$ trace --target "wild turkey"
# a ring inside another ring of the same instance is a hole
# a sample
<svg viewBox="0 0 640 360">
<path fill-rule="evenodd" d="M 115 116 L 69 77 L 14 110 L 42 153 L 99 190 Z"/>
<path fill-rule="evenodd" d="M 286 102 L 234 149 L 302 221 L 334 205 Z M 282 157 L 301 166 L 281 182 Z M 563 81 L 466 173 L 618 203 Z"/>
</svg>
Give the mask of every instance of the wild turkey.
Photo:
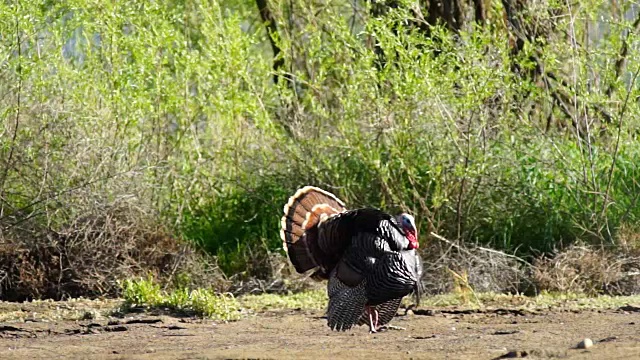
<svg viewBox="0 0 640 360">
<path fill-rule="evenodd" d="M 331 193 L 316 187 L 307 186 L 298 190 L 285 205 L 281 225 L 281 236 L 284 248 L 298 273 L 304 273 L 315 268 L 312 277 L 318 280 L 327 279 L 329 301 L 327 313 L 328 325 L 332 330 L 347 330 L 356 325 L 368 324 L 371 332 L 375 332 L 390 322 L 396 313 L 403 297 L 413 292 L 419 296 L 422 265 L 416 250 L 419 246 L 416 227 L 413 216 L 404 213 L 394 217 L 378 209 L 366 208 L 347 210 L 344 203 Z"/>
</svg>

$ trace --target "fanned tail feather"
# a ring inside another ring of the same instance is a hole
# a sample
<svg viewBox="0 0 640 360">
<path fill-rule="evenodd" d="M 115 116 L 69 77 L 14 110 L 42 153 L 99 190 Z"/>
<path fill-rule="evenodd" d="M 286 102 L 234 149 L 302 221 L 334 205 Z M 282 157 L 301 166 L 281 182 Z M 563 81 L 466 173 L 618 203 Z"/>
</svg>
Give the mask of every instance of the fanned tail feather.
<svg viewBox="0 0 640 360">
<path fill-rule="evenodd" d="M 344 203 L 332 193 L 313 186 L 306 186 L 301 188 L 292 196 L 284 207 L 284 215 L 281 220 L 281 237 L 284 249 L 288 255 L 297 272 L 302 273 L 319 266 L 321 261 L 318 257 L 322 255 L 317 245 L 317 226 L 331 216 L 342 212 L 346 210 Z"/>
</svg>

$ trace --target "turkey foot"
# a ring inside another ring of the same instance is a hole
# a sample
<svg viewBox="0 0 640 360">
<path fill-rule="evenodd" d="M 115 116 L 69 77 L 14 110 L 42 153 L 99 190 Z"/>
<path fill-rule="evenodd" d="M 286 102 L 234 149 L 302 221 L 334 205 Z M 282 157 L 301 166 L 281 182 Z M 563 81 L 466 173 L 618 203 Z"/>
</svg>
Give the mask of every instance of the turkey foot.
<svg viewBox="0 0 640 360">
<path fill-rule="evenodd" d="M 392 325 L 384 325 L 377 328 L 377 331 L 392 330 L 402 330 L 402 331 L 406 330 L 406 328 Z"/>
</svg>

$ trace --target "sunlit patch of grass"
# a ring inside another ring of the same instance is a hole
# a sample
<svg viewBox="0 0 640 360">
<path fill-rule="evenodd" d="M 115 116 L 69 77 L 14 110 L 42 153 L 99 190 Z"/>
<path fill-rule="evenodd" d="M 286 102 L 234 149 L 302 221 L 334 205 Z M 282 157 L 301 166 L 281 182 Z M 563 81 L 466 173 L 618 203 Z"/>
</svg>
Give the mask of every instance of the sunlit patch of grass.
<svg viewBox="0 0 640 360">
<path fill-rule="evenodd" d="M 488 292 L 488 293 L 477 293 L 477 302 L 470 302 L 458 294 L 454 293 L 430 296 L 421 299 L 421 307 L 431 308 L 460 307 L 475 309 L 490 307 L 524 308 L 541 310 L 550 309 L 584 310 L 589 309 L 611 309 L 620 307 L 629 304 L 640 304 L 640 295 L 626 296 L 611 296 L 607 295 L 593 296 L 576 293 L 552 293 L 544 292 L 537 296 L 532 297 L 520 295 L 500 294 Z"/>
<path fill-rule="evenodd" d="M 112 313 L 113 309 L 122 305 L 123 301 L 120 299 L 93 299 L 77 298 L 64 301 L 43 300 L 39 300 L 20 302 L 0 302 L 0 322 L 19 322 L 28 320 L 33 321 L 89 320 L 106 318 Z"/>
<path fill-rule="evenodd" d="M 237 320 L 242 316 L 242 310 L 240 304 L 234 296 L 226 293 L 220 294 L 208 289 L 196 289 L 192 290 L 185 288 L 180 288 L 170 292 L 162 291 L 159 285 L 155 283 L 151 277 L 144 279 L 126 280 L 122 282 L 122 295 L 125 301 L 125 306 L 142 306 L 152 308 L 163 308 L 180 311 L 193 312 L 198 315 L 209 318 L 226 321 Z"/>
<path fill-rule="evenodd" d="M 475 293 L 473 301 L 466 297 L 456 293 L 427 296 L 421 298 L 420 308 L 435 308 L 460 307 L 474 309 L 480 309 L 489 307 L 522 308 L 543 310 L 552 309 L 580 310 L 595 309 L 613 309 L 630 304 L 640 304 L 640 295 L 628 296 L 613 296 L 603 295 L 595 297 L 577 293 L 552 293 L 544 292 L 535 297 L 513 294 L 500 294 L 491 292 Z M 325 310 L 328 299 L 325 289 L 320 289 L 290 294 L 271 294 L 247 295 L 237 298 L 243 308 L 255 312 L 292 309 L 317 310 Z M 415 302 L 412 297 L 406 296 L 403 302 L 405 306 Z"/>
<path fill-rule="evenodd" d="M 458 293 L 453 293 L 421 297 L 420 308 L 438 308 L 457 307 L 473 309 L 480 309 L 492 307 L 513 308 L 524 308 L 534 310 L 562 309 L 571 310 L 604 309 L 613 309 L 629 304 L 640 304 L 640 295 L 630 296 L 603 296 L 590 297 L 584 294 L 574 293 L 542 293 L 535 297 L 513 294 L 501 294 L 489 292 L 474 294 L 473 301 L 467 296 L 462 296 Z M 312 310 L 325 310 L 328 299 L 325 289 L 320 289 L 289 294 L 272 294 L 246 295 L 238 298 L 241 307 L 249 311 L 257 313 L 267 311 L 295 309 Z M 414 302 L 413 297 L 407 296 L 402 303 L 406 306 Z"/>
<path fill-rule="evenodd" d="M 629 304 L 640 304 L 640 295 L 622 296 L 612 296 L 608 295 L 590 296 L 578 293 L 544 293 L 534 298 L 536 307 L 541 308 L 558 308 L 581 309 L 608 309 L 617 308 Z"/>
<path fill-rule="evenodd" d="M 108 318 L 114 310 L 135 306 L 142 306 L 151 310 L 160 309 L 179 311 L 216 320 L 228 321 L 241 319 L 245 315 L 272 311 L 298 309 L 316 311 L 322 311 L 326 308 L 327 300 L 326 290 L 322 289 L 286 294 L 272 294 L 246 295 L 235 298 L 229 294 L 219 294 L 207 289 L 197 289 L 191 290 L 183 288 L 165 293 L 151 278 L 124 281 L 121 285 L 123 289 L 123 299 L 102 299 L 92 300 L 80 298 L 63 301 L 39 300 L 19 303 L 13 302 L 0 302 L 0 322 L 19 322 L 27 320 L 50 321 L 63 321 L 91 320 Z M 534 297 L 492 293 L 477 293 L 477 303 L 455 293 L 422 297 L 420 309 L 443 309 L 453 307 L 459 309 L 476 309 L 503 308 L 535 310 L 539 311 L 556 310 L 564 311 L 597 309 L 599 310 L 616 309 L 626 305 L 640 305 L 640 295 L 628 296 L 610 296 L 606 295 L 591 297 L 577 293 L 543 293 Z M 413 299 L 407 296 L 404 301 L 405 305 L 412 303 Z"/>
<path fill-rule="evenodd" d="M 246 295 L 239 298 L 241 305 L 246 309 L 258 312 L 262 311 L 275 310 L 297 309 L 320 310 L 325 308 L 328 300 L 326 290 L 322 289 L 312 290 L 297 293 L 287 294 L 272 294 Z"/>
<path fill-rule="evenodd" d="M 121 285 L 122 289 L 122 295 L 126 302 L 133 305 L 140 305 L 157 306 L 165 300 L 161 290 L 160 285 L 155 282 L 150 276 L 146 279 L 139 279 L 135 280 L 129 279 L 123 281 Z"/>
<path fill-rule="evenodd" d="M 246 314 L 292 309 L 321 311 L 325 309 L 328 301 L 326 290 L 320 289 L 284 294 L 272 294 L 244 295 L 236 298 L 229 294 L 219 294 L 207 289 L 193 289 L 181 288 L 166 293 L 150 277 L 146 279 L 125 280 L 122 284 L 122 294 L 126 306 L 141 306 L 153 309 L 159 308 L 178 311 L 190 312 L 203 317 L 226 321 L 239 319 Z M 605 295 L 593 297 L 578 293 L 554 293 L 544 292 L 534 297 L 486 292 L 482 293 L 474 293 L 473 301 L 465 294 L 458 292 L 453 293 L 421 297 L 420 308 L 442 309 L 451 307 L 468 309 L 511 308 L 534 310 L 569 310 L 612 309 L 631 304 L 640 304 L 640 295 L 630 296 L 609 296 Z M 413 298 L 407 296 L 402 303 L 406 306 L 413 302 Z"/>
<path fill-rule="evenodd" d="M 121 283 L 122 293 L 126 306 L 141 306 L 151 308 L 162 308 L 179 311 L 192 312 L 204 317 L 222 320 L 237 320 L 246 312 L 252 312 L 256 313 L 272 310 L 303 309 L 314 310 L 320 310 L 325 308 L 327 301 L 326 290 L 312 290 L 287 294 L 272 294 L 246 295 L 236 298 L 229 294 L 219 294 L 207 289 L 193 289 L 181 288 L 168 292 L 163 291 L 160 287 L 152 278 L 131 279 L 126 280 Z"/>
</svg>

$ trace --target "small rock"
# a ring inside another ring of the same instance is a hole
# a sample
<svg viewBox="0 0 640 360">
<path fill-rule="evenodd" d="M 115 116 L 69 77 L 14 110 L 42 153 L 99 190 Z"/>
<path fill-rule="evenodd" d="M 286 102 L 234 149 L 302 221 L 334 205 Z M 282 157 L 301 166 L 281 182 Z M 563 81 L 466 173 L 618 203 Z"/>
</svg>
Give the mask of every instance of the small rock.
<svg viewBox="0 0 640 360">
<path fill-rule="evenodd" d="M 185 327 L 183 327 L 175 325 L 170 325 L 166 327 L 169 330 L 182 330 L 187 328 Z"/>
<path fill-rule="evenodd" d="M 499 357 L 499 359 L 510 358 L 523 358 L 528 356 L 529 355 L 528 351 L 509 351 L 509 352 Z"/>
<path fill-rule="evenodd" d="M 596 341 L 598 342 L 596 343 L 607 342 L 611 342 L 616 340 L 619 338 L 616 336 L 611 336 L 606 338 Z"/>
<path fill-rule="evenodd" d="M 578 342 L 577 348 L 580 349 L 587 349 L 593 346 L 593 342 L 591 339 L 587 338 L 584 338 L 579 344 Z"/>
<path fill-rule="evenodd" d="M 515 334 L 520 332 L 519 330 L 515 329 L 513 330 L 498 330 L 493 333 L 493 335 L 510 335 Z"/>
<path fill-rule="evenodd" d="M 440 313 L 439 311 L 431 309 L 428 309 L 425 314 L 428 316 L 434 316 Z"/>
<path fill-rule="evenodd" d="M 162 319 L 154 318 L 150 318 L 152 319 L 133 319 L 126 321 L 126 324 L 152 324 L 159 323 L 163 322 Z"/>
<path fill-rule="evenodd" d="M 619 308 L 621 310 L 627 312 L 640 312 L 640 305 L 630 304 L 625 305 L 627 306 L 623 306 Z"/>
<path fill-rule="evenodd" d="M 126 331 L 129 329 L 125 326 L 119 325 L 117 326 L 109 326 L 104 328 L 105 331 L 110 332 L 117 332 Z"/>
<path fill-rule="evenodd" d="M 411 315 L 415 315 L 414 314 L 413 310 L 409 309 L 408 311 L 407 309 L 406 315 L 413 316 Z"/>
</svg>

